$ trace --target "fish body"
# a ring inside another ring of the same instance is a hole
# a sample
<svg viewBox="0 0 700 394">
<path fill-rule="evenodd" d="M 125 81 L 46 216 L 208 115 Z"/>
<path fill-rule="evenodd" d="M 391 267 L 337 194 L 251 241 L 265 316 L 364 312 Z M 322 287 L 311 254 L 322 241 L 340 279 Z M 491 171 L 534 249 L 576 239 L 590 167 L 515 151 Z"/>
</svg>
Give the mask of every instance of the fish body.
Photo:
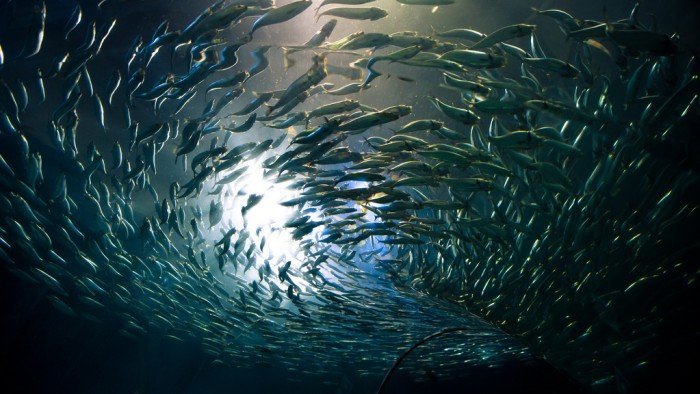
<svg viewBox="0 0 700 394">
<path fill-rule="evenodd" d="M 243 71 L 230 76 L 232 77 L 224 78 L 220 79 L 209 84 L 206 88 L 205 93 L 209 94 L 208 93 L 214 90 L 226 88 L 235 86 L 243 83 L 250 75 L 247 71 Z"/>
<path fill-rule="evenodd" d="M 325 93 L 327 94 L 341 96 L 357 93 L 365 89 L 371 87 L 368 85 L 364 85 L 364 83 L 350 83 L 336 89 L 330 90 L 326 90 Z"/>
<path fill-rule="evenodd" d="M 489 34 L 470 47 L 471 50 L 485 49 L 502 42 L 507 41 L 512 39 L 529 35 L 536 30 L 534 25 L 520 24 L 516 24 L 501 28 Z"/>
<path fill-rule="evenodd" d="M 375 21 L 384 18 L 388 15 L 387 11 L 377 7 L 363 8 L 357 8 L 337 7 L 325 11 L 317 15 L 317 19 L 323 16 L 332 16 L 346 19 L 359 20 L 366 20 Z"/>
<path fill-rule="evenodd" d="M 264 70 L 269 66 L 269 62 L 266 56 L 266 54 L 270 48 L 270 46 L 262 46 L 257 48 L 251 52 L 251 56 L 255 59 L 255 63 L 252 65 L 248 71 L 249 76 L 248 79 L 249 79 L 258 74 Z"/>
<path fill-rule="evenodd" d="M 371 68 L 377 61 L 387 61 L 391 62 L 410 59 L 418 54 L 423 49 L 418 46 L 413 46 L 398 50 L 386 55 L 374 56 L 369 59 L 366 66 L 368 72 L 362 86 L 366 86 L 374 79 L 382 74 Z"/>
<path fill-rule="evenodd" d="M 453 29 L 434 33 L 435 36 L 441 38 L 448 38 L 461 39 L 471 41 L 475 43 L 483 39 L 486 35 L 477 31 L 469 29 Z"/>
<path fill-rule="evenodd" d="M 555 73 L 563 77 L 570 78 L 575 78 L 580 74 L 580 70 L 568 63 L 555 58 L 524 58 L 523 61 L 526 64 L 539 69 Z"/>
<path fill-rule="evenodd" d="M 371 127 L 394 121 L 413 112 L 410 106 L 400 105 L 398 106 L 390 107 L 381 111 L 366 114 L 340 124 L 339 129 L 341 131 L 349 131 L 364 130 Z"/>
<path fill-rule="evenodd" d="M 327 76 L 327 72 L 325 68 L 325 64 L 323 59 L 318 57 L 314 59 L 314 65 L 303 75 L 297 78 L 282 94 L 276 103 L 268 108 L 268 114 L 285 105 L 298 96 L 312 87 L 318 84 Z"/>
<path fill-rule="evenodd" d="M 420 5 L 435 6 L 450 5 L 455 3 L 455 0 L 397 0 L 399 3 L 407 5 Z"/>
<path fill-rule="evenodd" d="M 288 21 L 306 10 L 313 2 L 306 0 L 299 0 L 277 8 L 273 8 L 262 15 L 255 21 L 250 32 L 251 35 L 257 30 L 263 27 Z"/>
<path fill-rule="evenodd" d="M 438 58 L 455 62 L 466 67 L 475 68 L 483 68 L 487 69 L 492 68 L 497 68 L 505 66 L 506 62 L 505 57 L 489 53 L 472 50 L 454 50 L 443 54 Z"/>
<path fill-rule="evenodd" d="M 28 58 L 37 55 L 41 49 L 43 44 L 45 34 L 47 11 L 46 3 L 43 0 L 40 5 L 36 4 L 33 8 L 33 21 L 31 27 L 31 32 L 29 33 L 22 52 L 23 55 Z"/>
<path fill-rule="evenodd" d="M 464 124 L 474 124 L 481 118 L 469 109 L 456 107 L 450 105 L 436 98 L 435 97 L 432 101 L 438 109 L 448 117 L 460 122 Z"/>
</svg>

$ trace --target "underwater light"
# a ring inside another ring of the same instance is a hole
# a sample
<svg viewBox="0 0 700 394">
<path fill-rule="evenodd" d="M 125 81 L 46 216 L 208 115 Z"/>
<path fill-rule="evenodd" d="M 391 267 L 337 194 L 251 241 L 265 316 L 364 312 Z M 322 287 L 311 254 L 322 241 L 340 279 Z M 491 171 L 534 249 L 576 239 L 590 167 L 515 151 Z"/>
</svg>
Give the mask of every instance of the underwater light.
<svg viewBox="0 0 700 394">
<path fill-rule="evenodd" d="M 274 269 L 288 261 L 292 261 L 293 266 L 297 267 L 303 263 L 304 253 L 302 246 L 302 239 L 294 239 L 291 229 L 285 227 L 285 223 L 296 216 L 299 209 L 282 205 L 281 203 L 299 196 L 299 192 L 291 188 L 292 180 L 277 182 L 275 176 L 267 176 L 260 160 L 252 160 L 240 164 L 238 168 L 247 167 L 245 173 L 236 181 L 226 185 L 219 194 L 223 208 L 223 216 L 220 226 L 226 230 L 232 226 L 239 230 L 246 229 L 249 237 L 253 244 L 258 246 L 255 251 L 261 258 L 259 264 L 266 260 Z M 306 236 L 312 238 L 319 232 L 323 231 L 324 226 L 319 226 L 310 234 Z M 219 230 L 213 227 L 212 237 L 218 237 Z M 251 277 L 257 275 L 254 270 L 250 270 Z M 319 216 L 313 220 L 320 220 Z"/>
<path fill-rule="evenodd" d="M 276 234 L 272 247 L 264 248 L 264 256 L 277 260 L 296 255 L 295 246 L 291 236 L 284 236 L 285 231 L 280 231 L 285 223 L 294 213 L 294 209 L 283 206 L 279 203 L 294 196 L 294 192 L 288 189 L 286 183 L 276 183 L 265 178 L 263 169 L 256 163 L 249 165 L 246 172 L 237 182 L 228 185 L 223 190 L 222 202 L 224 209 L 224 222 L 230 222 L 237 228 L 247 228 L 251 232 L 250 236 L 269 241 L 273 241 L 272 236 Z M 260 201 L 245 212 L 242 211 L 251 195 L 261 196 Z"/>
<path fill-rule="evenodd" d="M 387 372 L 379 392 L 685 392 L 694 381 L 700 324 L 697 320 L 700 151 L 696 130 L 700 124 L 699 11 L 692 1 L 660 2 L 586 1 L 511 1 L 488 7 L 473 1 L 439 0 L 284 0 L 191 1 L 174 8 L 162 1 L 78 1 L 26 0 L 0 2 L 4 22 L 0 30 L 0 308 L 3 312 L 0 370 L 4 385 L 30 392 L 88 392 L 103 386 L 117 392 L 231 392 L 370 392 Z"/>
</svg>

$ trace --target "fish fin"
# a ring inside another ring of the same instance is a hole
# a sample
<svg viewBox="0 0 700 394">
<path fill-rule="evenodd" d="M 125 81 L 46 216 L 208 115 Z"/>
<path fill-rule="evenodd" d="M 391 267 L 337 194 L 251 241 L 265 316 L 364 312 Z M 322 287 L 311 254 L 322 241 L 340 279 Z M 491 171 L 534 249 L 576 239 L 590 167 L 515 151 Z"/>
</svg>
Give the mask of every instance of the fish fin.
<svg viewBox="0 0 700 394">
<path fill-rule="evenodd" d="M 601 42 L 594 39 L 587 39 L 584 43 L 589 46 L 597 49 L 601 51 L 607 55 L 608 57 L 612 59 L 613 57 L 612 55 L 605 45 L 601 43 Z"/>
<path fill-rule="evenodd" d="M 293 67 L 296 62 L 290 57 L 290 54 L 288 48 L 284 47 L 279 47 L 282 49 L 284 62 L 284 70 L 286 71 L 292 67 Z"/>
</svg>

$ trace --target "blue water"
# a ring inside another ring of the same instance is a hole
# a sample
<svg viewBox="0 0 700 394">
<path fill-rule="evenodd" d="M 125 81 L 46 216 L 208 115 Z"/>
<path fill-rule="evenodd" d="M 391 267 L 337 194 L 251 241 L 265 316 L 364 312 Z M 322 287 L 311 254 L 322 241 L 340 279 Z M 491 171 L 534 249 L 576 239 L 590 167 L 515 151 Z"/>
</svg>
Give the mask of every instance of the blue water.
<svg viewBox="0 0 700 394">
<path fill-rule="evenodd" d="M 535 71 L 544 89 L 539 94 L 585 107 L 609 101 L 611 115 L 602 128 L 538 114 L 582 154 L 577 160 L 526 150 L 542 162 L 561 163 L 576 192 L 543 192 L 541 201 L 527 200 L 526 208 L 538 213 L 521 216 L 496 193 L 470 196 L 469 214 L 489 212 L 488 219 L 519 218 L 518 240 L 481 235 L 445 247 L 436 233 L 421 233 L 421 246 L 392 247 L 375 237 L 351 247 L 319 242 L 345 217 L 328 215 L 310 204 L 303 213 L 321 224 L 297 239 L 284 225 L 302 209 L 279 204 L 303 195 L 303 183 L 315 177 L 300 170 L 287 181 L 264 167 L 293 146 L 291 141 L 306 125 L 277 129 L 259 120 L 249 132 L 227 135 L 219 128 L 202 139 L 186 161 L 173 159 L 186 123 L 202 114 L 210 99 L 223 100 L 225 90 L 201 95 L 206 83 L 251 68 L 254 48 L 269 44 L 269 68 L 244 83 L 245 91 L 213 119 L 221 125 L 240 124 L 248 117 L 227 117 L 262 92 L 284 89 L 312 65 L 309 52 L 285 55 L 279 47 L 304 43 L 328 18 L 316 21 L 310 8 L 293 20 L 261 29 L 237 51 L 237 65 L 199 84 L 196 95 L 177 116 L 170 113 L 182 95 L 159 106 L 135 98 L 130 105 L 123 89 L 139 73 L 125 66 L 135 36 L 148 43 L 155 29 L 167 20 L 169 31 L 181 30 L 213 2 L 201 0 L 14 1 L 0 2 L 1 83 L 15 95 L 0 99 L 0 153 L 13 174 L 2 168 L 0 234 L 0 382 L 1 392 L 132 393 L 375 393 L 396 360 L 422 338 L 451 326 L 461 329 L 425 343 L 406 357 L 386 384 L 386 392 L 553 393 L 584 392 L 676 392 L 689 380 L 698 343 L 696 241 L 698 197 L 698 94 L 693 91 L 659 123 L 665 129 L 644 145 L 645 121 L 682 87 L 682 78 L 697 78 L 698 21 L 700 5 L 695 1 L 643 2 L 638 19 L 652 30 L 668 34 L 680 47 L 672 56 L 623 51 L 605 55 L 595 40 L 578 45 L 555 24 L 531 9 L 564 8 L 579 20 L 626 21 L 634 2 L 594 0 L 589 2 L 476 0 L 438 7 L 402 5 L 393 0 L 380 0 L 367 4 L 389 10 L 389 17 L 375 21 L 340 20 L 328 42 L 361 31 L 389 34 L 408 30 L 427 36 L 456 27 L 488 32 L 513 23 L 537 23 L 536 35 L 546 55 L 574 62 L 574 53 L 593 52 L 592 84 Z M 383 74 L 368 90 L 349 96 L 374 109 L 410 103 L 414 119 L 439 118 L 452 128 L 476 135 L 437 110 L 428 97 L 461 102 L 454 90 L 445 90 L 442 72 L 395 63 L 379 63 Z M 185 185 L 194 177 L 193 158 L 210 147 L 255 144 L 283 137 L 281 144 L 241 163 L 242 178 L 218 190 L 210 177 L 190 200 L 169 198 L 171 184 Z M 149 62 L 142 92 L 165 78 L 189 73 L 187 53 L 166 45 Z M 160 146 L 148 141 L 125 153 L 123 168 L 112 169 L 114 142 L 129 146 L 129 126 L 138 123 L 140 132 L 161 121 L 173 125 Z M 78 90 L 82 96 L 74 112 L 58 122 L 66 139 L 70 121 L 77 121 L 76 156 L 57 148 L 50 124 L 62 102 Z M 80 74 L 48 76 L 65 58 L 69 67 L 90 35 L 104 33 L 114 21 L 114 29 Z M 538 115 L 482 114 L 481 128 L 491 136 L 529 126 Z M 354 152 L 372 152 L 368 137 L 391 137 L 405 120 L 349 137 L 342 146 Z M 510 78 L 525 73 L 510 54 L 506 68 L 465 72 L 464 77 Z M 219 33 L 213 51 L 243 38 L 254 18 L 249 18 Z M 242 247 L 223 265 L 217 243 L 230 227 L 238 229 L 230 247 L 240 240 Z M 25 56 L 44 3 L 47 10 L 42 48 L 35 56 Z M 342 67 L 359 58 L 395 50 L 362 48 L 354 54 L 331 54 L 329 63 Z M 390 222 L 359 197 L 340 206 L 362 212 L 368 222 Z M 321 92 L 298 105 L 305 111 L 346 98 Z M 163 199 L 169 200 L 183 237 L 159 217 Z M 645 78 L 634 103 L 626 98 L 635 69 Z M 40 157 L 43 178 L 30 187 L 31 167 L 27 158 Z M 452 199 L 451 190 L 425 187 L 419 190 L 435 200 Z M 122 78 L 113 106 L 105 100 L 116 69 Z M 438 209 L 420 209 L 420 219 L 444 220 L 446 214 Z M 77 4 L 82 20 L 67 39 L 64 35 Z M 510 179 L 502 186 L 519 198 L 530 192 Z M 60 206 L 56 191 L 64 177 L 70 206 Z M 147 219 L 169 242 L 148 241 Z M 211 202 L 223 204 L 222 218 L 210 226 Z M 152 147 L 154 163 L 127 181 L 127 173 L 147 161 Z M 530 52 L 534 44 L 526 37 L 508 41 Z M 246 213 L 241 210 L 252 194 L 262 199 Z M 327 79 L 337 88 L 350 81 L 335 74 Z M 345 190 L 367 188 L 369 182 L 346 182 Z M 532 171 L 522 182 L 543 183 Z M 100 198 L 101 215 L 94 215 L 92 202 Z M 286 261 L 292 261 L 288 279 L 281 272 Z M 338 226 L 344 237 L 355 224 Z M 409 157 L 396 154 L 387 167 Z M 39 74 L 47 97 L 40 101 Z M 14 120 L 11 106 L 24 107 Z M 346 170 L 347 162 L 325 170 Z M 106 222 L 112 238 L 100 233 Z"/>
</svg>

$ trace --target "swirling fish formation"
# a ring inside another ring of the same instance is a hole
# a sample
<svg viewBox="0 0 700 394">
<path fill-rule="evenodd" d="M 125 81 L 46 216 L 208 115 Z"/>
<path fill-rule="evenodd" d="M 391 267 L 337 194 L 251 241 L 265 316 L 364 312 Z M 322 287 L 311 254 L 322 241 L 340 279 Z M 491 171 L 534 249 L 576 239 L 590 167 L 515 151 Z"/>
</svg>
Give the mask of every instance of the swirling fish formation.
<svg viewBox="0 0 700 394">
<path fill-rule="evenodd" d="M 330 42 L 335 27 L 347 21 L 377 21 L 392 15 L 369 0 L 325 0 L 316 7 L 316 19 L 331 17 L 305 44 L 263 44 L 260 35 L 311 12 L 312 1 L 296 1 L 280 6 L 265 0 L 217 1 L 181 27 L 164 20 L 151 35 L 138 34 L 126 50 L 110 44 L 116 34 L 129 35 L 130 20 L 113 17 L 115 7 L 130 7 L 129 2 L 103 0 L 51 19 L 52 8 L 43 1 L 5 3 L 3 12 L 22 15 L 23 40 L 0 47 L 0 256 L 4 268 L 20 279 L 46 289 L 48 300 L 60 311 L 77 318 L 115 323 L 124 336 L 135 337 L 152 330 L 176 341 L 196 339 L 217 363 L 252 365 L 280 363 L 299 374 L 333 376 L 343 364 L 378 379 L 397 355 L 395 351 L 442 327 L 465 325 L 476 333 L 432 362 L 445 375 L 461 363 L 498 363 L 501 356 L 530 358 L 532 349 L 584 385 L 602 390 L 636 379 L 669 341 L 698 340 L 692 329 L 673 339 L 661 329 L 663 321 L 678 321 L 685 311 L 672 306 L 695 290 L 698 274 L 688 257 L 699 245 L 683 228 L 697 222 L 697 141 L 699 80 L 696 60 L 675 35 L 655 30 L 635 8 L 628 17 L 611 22 L 579 19 L 560 9 L 535 10 L 530 22 L 513 24 L 484 34 L 462 25 L 447 31 L 379 33 L 361 30 Z M 387 96 L 388 107 L 374 109 L 361 100 L 392 77 L 396 83 L 413 84 L 419 95 L 410 98 Z M 534 24 L 556 24 L 566 40 L 568 57 L 547 56 Z M 282 53 L 291 82 L 271 91 L 258 89 L 270 69 L 269 53 Z M 456 8 L 453 0 L 400 0 L 417 13 Z M 285 196 L 276 202 L 290 216 L 279 219 L 264 201 L 277 190 Z M 238 60 L 244 51 L 255 61 L 246 69 Z M 66 50 L 52 59 L 48 42 Z M 434 76 L 440 81 L 411 76 L 413 71 Z M 294 64 L 305 56 L 308 69 Z M 45 120 L 45 130 L 30 125 Z"/>
</svg>

